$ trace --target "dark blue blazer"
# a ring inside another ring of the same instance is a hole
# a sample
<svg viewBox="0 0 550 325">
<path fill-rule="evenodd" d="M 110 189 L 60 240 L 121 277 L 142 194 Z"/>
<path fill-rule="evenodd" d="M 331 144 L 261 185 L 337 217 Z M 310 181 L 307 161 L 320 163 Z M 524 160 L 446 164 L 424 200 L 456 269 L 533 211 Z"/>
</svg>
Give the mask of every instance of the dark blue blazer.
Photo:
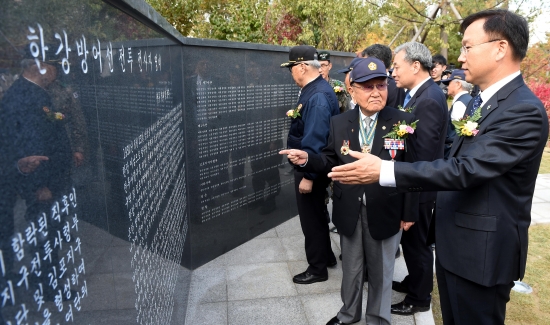
<svg viewBox="0 0 550 325">
<path fill-rule="evenodd" d="M 329 132 L 330 121 L 331 117 L 339 114 L 340 112 L 337 98 L 331 86 L 320 76 L 303 87 L 297 105 L 301 107 L 299 112 L 300 116 L 292 119 L 287 140 L 287 147 L 293 149 L 298 149 L 303 150 L 311 154 L 316 153 L 320 153 L 327 143 Z M 318 176 L 314 173 L 305 173 L 304 178 L 312 180 Z"/>
<path fill-rule="evenodd" d="M 438 85 L 430 78 L 419 88 L 404 108 L 415 108 L 411 111 L 419 121 L 415 132 L 416 136 L 411 143 L 415 150 L 418 161 L 432 161 L 444 157 L 444 149 L 447 130 L 448 116 L 448 107 L 444 93 Z M 420 203 L 424 203 L 434 201 L 436 197 L 436 192 L 428 192 L 420 194 Z"/>
<path fill-rule="evenodd" d="M 459 276 L 484 286 L 493 286 L 497 284 L 508 284 L 524 276 L 527 254 L 528 230 L 531 220 L 531 209 L 535 183 L 544 147 L 548 138 L 548 118 L 542 103 L 525 85 L 522 76 L 518 76 L 492 96 L 482 108 L 482 116 L 479 122 L 479 132 L 476 136 L 456 138 L 448 160 L 440 159 L 433 162 L 418 162 L 411 164 L 395 163 L 395 176 L 398 189 L 406 191 L 437 191 L 435 235 L 438 260 L 445 269 Z"/>
</svg>

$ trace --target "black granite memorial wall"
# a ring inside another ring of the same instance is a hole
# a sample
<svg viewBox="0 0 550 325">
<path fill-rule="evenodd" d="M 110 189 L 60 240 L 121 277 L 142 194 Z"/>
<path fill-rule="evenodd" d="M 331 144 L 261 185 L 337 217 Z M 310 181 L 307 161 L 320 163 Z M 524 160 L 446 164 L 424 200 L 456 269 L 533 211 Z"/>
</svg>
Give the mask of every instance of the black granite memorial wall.
<svg viewBox="0 0 550 325">
<path fill-rule="evenodd" d="M 16 1 L 0 0 L 0 33 L 0 322 L 7 324 L 183 324 L 186 314 L 188 290 L 193 269 L 296 215 L 295 196 L 290 165 L 277 152 L 284 147 L 290 120 L 284 113 L 296 103 L 299 90 L 287 70 L 278 66 L 288 58 L 288 48 L 281 47 L 183 38 L 143 1 L 58 0 L 38 1 Z M 344 66 L 352 58 L 335 54 L 333 58 L 334 70 Z"/>
</svg>

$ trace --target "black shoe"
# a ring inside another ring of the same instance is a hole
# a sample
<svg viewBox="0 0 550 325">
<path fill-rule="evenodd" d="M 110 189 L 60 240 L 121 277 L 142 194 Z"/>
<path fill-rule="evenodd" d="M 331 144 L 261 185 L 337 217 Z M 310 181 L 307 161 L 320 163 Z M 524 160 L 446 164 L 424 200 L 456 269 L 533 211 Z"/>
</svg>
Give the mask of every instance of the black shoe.
<svg viewBox="0 0 550 325">
<path fill-rule="evenodd" d="M 409 293 L 408 289 L 402 282 L 392 281 L 392 290 L 402 293 L 406 293 L 407 294 Z"/>
<path fill-rule="evenodd" d="M 334 261 L 327 263 L 327 267 L 333 267 L 337 265 L 337 260 L 335 259 Z"/>
<path fill-rule="evenodd" d="M 293 282 L 299 284 L 311 284 L 313 283 L 327 281 L 328 279 L 328 275 L 322 276 L 310 274 L 308 271 L 301 273 L 293 277 Z"/>
<path fill-rule="evenodd" d="M 336 227 L 331 227 L 329 231 L 334 233 L 338 233 L 338 231 Z"/>
<path fill-rule="evenodd" d="M 430 306 L 418 306 L 407 304 L 403 302 L 402 302 L 392 305 L 391 306 L 391 313 L 394 314 L 408 316 L 413 315 L 418 312 L 425 312 L 430 310 Z"/>
<path fill-rule="evenodd" d="M 332 318 L 326 325 L 344 325 L 349 323 L 345 323 L 341 321 L 336 317 L 336 316 Z"/>
</svg>

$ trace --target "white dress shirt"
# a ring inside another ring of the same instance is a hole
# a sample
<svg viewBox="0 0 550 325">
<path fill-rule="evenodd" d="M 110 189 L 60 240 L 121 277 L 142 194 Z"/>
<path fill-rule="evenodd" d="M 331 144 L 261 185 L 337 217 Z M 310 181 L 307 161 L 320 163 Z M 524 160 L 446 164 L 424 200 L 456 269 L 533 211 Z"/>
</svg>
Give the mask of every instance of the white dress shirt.
<svg viewBox="0 0 550 325">
<path fill-rule="evenodd" d="M 380 170 L 379 185 L 387 187 L 395 187 L 396 185 L 394 170 L 394 163 L 390 161 L 382 161 Z M 515 78 L 520 75 L 520 70 L 502 79 L 492 85 L 479 94 L 482 100 L 482 106 L 495 94 L 503 87 L 510 82 Z"/>
</svg>

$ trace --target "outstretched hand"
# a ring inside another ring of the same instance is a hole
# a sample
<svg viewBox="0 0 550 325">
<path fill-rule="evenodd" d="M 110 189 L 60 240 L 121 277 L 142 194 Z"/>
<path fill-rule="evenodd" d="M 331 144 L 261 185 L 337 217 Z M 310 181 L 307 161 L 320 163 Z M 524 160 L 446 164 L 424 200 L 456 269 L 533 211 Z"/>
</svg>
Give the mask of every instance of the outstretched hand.
<svg viewBox="0 0 550 325">
<path fill-rule="evenodd" d="M 380 175 L 381 160 L 379 157 L 366 153 L 361 153 L 356 151 L 350 150 L 349 155 L 358 159 L 357 161 L 343 165 L 333 167 L 331 172 L 327 175 L 335 181 L 338 181 L 343 184 L 371 184 L 379 181 Z"/>
<path fill-rule="evenodd" d="M 308 153 L 304 151 L 296 149 L 286 149 L 280 151 L 279 154 L 287 155 L 291 163 L 295 165 L 304 165 L 307 161 L 308 157 Z"/>
</svg>

